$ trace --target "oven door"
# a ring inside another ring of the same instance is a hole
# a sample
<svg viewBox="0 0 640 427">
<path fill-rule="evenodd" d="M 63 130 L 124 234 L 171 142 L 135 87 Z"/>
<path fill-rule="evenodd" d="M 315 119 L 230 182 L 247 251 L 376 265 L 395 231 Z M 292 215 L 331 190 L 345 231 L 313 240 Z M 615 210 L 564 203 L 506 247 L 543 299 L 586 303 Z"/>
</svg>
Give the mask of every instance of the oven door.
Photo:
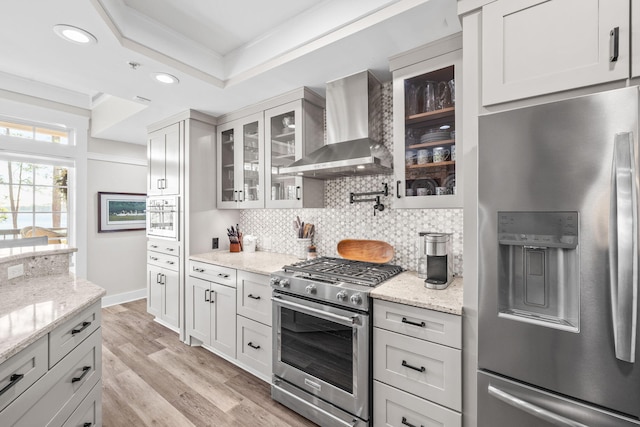
<svg viewBox="0 0 640 427">
<path fill-rule="evenodd" d="M 150 197 L 147 201 L 147 237 L 158 237 L 169 238 L 177 241 L 179 236 L 178 231 L 179 224 L 178 197 Z"/>
<path fill-rule="evenodd" d="M 369 348 L 370 326 L 368 314 L 354 312 L 274 292 L 273 300 L 273 375 L 348 412 L 365 420 L 369 418 L 369 389 L 370 359 Z"/>
</svg>

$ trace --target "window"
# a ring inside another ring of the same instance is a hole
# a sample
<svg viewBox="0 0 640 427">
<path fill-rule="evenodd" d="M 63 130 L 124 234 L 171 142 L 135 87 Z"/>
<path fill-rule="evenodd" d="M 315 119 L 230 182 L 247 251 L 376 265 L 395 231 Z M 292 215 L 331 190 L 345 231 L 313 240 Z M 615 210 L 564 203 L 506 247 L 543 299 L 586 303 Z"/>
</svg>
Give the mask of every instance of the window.
<svg viewBox="0 0 640 427">
<path fill-rule="evenodd" d="M 50 244 L 67 243 L 68 219 L 68 183 L 69 167 L 42 163 L 36 163 L 7 159 L 0 159 L 0 239 L 11 239 L 29 237 L 47 236 Z"/>
<path fill-rule="evenodd" d="M 48 126 L 44 126 L 18 122 L 11 120 L 4 120 L 0 119 L 0 135 L 8 136 L 38 141 L 68 145 L 72 141 L 71 132 L 63 127 Z"/>
</svg>

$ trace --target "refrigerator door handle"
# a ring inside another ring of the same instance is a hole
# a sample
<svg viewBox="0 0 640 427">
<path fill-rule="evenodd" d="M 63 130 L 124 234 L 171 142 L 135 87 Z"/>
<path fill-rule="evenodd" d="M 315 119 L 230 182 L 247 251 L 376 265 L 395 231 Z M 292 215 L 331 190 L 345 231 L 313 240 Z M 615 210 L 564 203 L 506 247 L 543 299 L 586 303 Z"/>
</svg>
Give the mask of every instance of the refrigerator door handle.
<svg viewBox="0 0 640 427">
<path fill-rule="evenodd" d="M 611 187 L 610 213 L 609 224 L 609 251 L 611 298 L 613 321 L 615 352 L 616 358 L 626 362 L 635 363 L 637 315 L 638 268 L 638 248 L 637 235 L 638 205 L 635 160 L 633 139 L 631 133 L 619 133 L 615 135 Z"/>
<path fill-rule="evenodd" d="M 489 384 L 488 389 L 488 393 L 492 396 L 511 406 L 528 413 L 551 424 L 562 427 L 588 427 L 588 426 L 579 422 L 575 421 L 531 403 L 504 391 Z"/>
</svg>

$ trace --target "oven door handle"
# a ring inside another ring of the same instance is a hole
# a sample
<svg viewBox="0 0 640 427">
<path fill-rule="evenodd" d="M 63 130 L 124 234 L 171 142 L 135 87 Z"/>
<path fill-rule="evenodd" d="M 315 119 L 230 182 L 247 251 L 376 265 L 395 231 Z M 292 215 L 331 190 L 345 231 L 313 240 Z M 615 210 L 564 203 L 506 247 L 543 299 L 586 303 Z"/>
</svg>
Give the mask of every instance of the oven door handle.
<svg viewBox="0 0 640 427">
<path fill-rule="evenodd" d="M 334 321 L 347 326 L 353 325 L 358 323 L 359 315 L 355 315 L 350 317 L 343 316 L 320 310 L 300 304 L 284 300 L 279 296 L 275 295 L 270 299 L 274 302 L 284 307 L 294 309 L 301 312 L 319 317 L 327 320 Z"/>
</svg>

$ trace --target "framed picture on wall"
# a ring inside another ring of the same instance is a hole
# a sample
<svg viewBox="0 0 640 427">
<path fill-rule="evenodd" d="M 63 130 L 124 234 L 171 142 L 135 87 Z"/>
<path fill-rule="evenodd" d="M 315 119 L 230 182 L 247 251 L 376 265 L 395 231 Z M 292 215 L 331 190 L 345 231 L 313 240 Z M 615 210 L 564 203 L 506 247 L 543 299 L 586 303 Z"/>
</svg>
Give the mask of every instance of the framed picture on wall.
<svg viewBox="0 0 640 427">
<path fill-rule="evenodd" d="M 98 192 L 98 232 L 110 232 L 140 230 L 146 229 L 146 194 L 126 193 Z"/>
</svg>

